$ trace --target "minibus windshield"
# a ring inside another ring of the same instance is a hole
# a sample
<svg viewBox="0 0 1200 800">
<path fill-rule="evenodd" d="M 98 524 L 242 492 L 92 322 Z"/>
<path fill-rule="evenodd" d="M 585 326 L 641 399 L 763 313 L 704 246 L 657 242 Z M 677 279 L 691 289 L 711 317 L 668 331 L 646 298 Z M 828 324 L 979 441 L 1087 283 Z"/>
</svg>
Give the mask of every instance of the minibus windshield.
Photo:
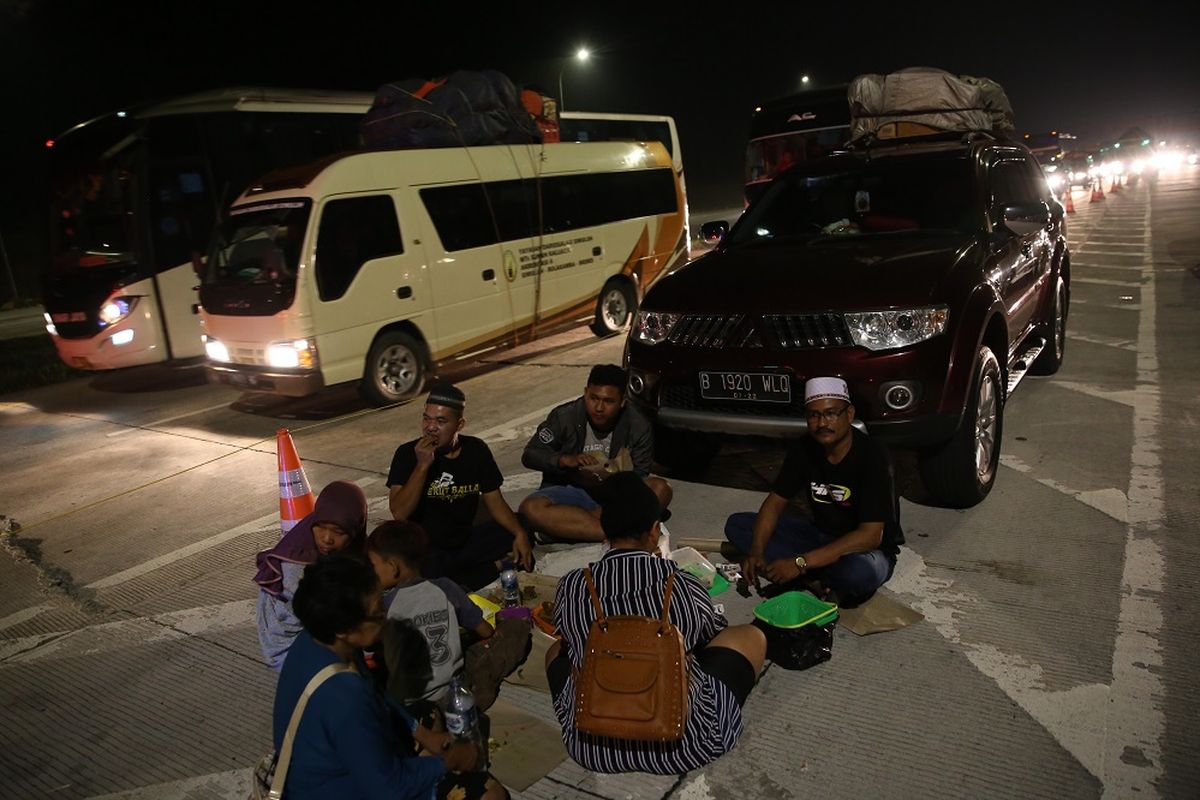
<svg viewBox="0 0 1200 800">
<path fill-rule="evenodd" d="M 219 226 L 211 244 L 204 281 L 206 285 L 232 286 L 239 285 L 272 284 L 283 287 L 294 286 L 302 244 L 311 208 L 310 200 L 300 199 L 258 204 L 233 208 Z"/>
</svg>

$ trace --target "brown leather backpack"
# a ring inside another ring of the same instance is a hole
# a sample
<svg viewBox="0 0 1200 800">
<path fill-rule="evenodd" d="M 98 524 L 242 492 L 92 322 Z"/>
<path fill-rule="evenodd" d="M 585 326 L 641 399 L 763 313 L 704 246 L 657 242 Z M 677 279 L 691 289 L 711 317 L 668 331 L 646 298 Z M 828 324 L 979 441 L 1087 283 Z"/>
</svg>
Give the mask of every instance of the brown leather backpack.
<svg viewBox="0 0 1200 800">
<path fill-rule="evenodd" d="M 668 742 L 682 739 L 687 716 L 688 675 L 685 644 L 681 632 L 669 622 L 669 608 L 675 574 L 670 574 L 666 583 L 661 619 L 638 616 L 605 616 L 595 588 L 590 568 L 585 568 L 584 574 L 596 613 L 585 644 L 581 668 L 576 676 L 575 727 L 582 733 L 628 740 Z"/>
</svg>

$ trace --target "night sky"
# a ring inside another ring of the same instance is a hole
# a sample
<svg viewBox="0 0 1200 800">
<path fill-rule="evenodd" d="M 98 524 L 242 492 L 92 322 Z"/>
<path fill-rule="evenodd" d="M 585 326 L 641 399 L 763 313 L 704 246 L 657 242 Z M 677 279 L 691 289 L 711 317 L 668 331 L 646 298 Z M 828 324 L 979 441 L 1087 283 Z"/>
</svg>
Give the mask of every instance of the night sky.
<svg viewBox="0 0 1200 800">
<path fill-rule="evenodd" d="M 24 232 L 41 221 L 37 202 L 43 187 L 44 141 L 79 121 L 139 101 L 223 86 L 256 85 L 373 90 L 382 83 L 408 77 L 431 77 L 458 69 L 494 68 L 554 95 L 563 63 L 566 109 L 671 114 L 678 123 L 693 210 L 738 205 L 748 119 L 756 103 L 800 89 L 800 75 L 809 74 L 814 86 L 844 83 L 855 75 L 920 65 L 991 78 L 1004 85 L 1013 105 L 1018 131 L 1067 130 L 1087 143 L 1109 140 L 1136 124 L 1158 138 L 1185 136 L 1200 144 L 1200 46 L 1192 25 L 1193 3 L 1124 3 L 1119 13 L 1096 3 L 828 3 L 824 12 L 819 3 L 487 3 L 321 3 L 212 0 L 203 3 L 0 0 L 0 40 L 5 114 L 0 229 L 22 273 L 41 248 Z M 595 53 L 582 67 L 565 61 L 583 43 Z"/>
</svg>

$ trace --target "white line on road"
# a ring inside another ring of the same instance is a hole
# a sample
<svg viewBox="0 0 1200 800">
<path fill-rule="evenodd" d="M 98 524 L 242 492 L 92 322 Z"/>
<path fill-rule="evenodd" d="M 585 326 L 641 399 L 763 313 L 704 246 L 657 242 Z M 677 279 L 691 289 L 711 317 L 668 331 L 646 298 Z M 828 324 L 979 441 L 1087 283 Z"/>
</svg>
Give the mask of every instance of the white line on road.
<svg viewBox="0 0 1200 800">
<path fill-rule="evenodd" d="M 1097 398 L 1127 406 L 1132 408 L 1135 403 L 1135 395 L 1133 390 L 1114 390 L 1094 384 L 1062 380 L 1055 380 L 1054 385 Z"/>
<path fill-rule="evenodd" d="M 1135 352 L 1137 351 L 1137 345 L 1130 340 L 1096 334 L 1087 335 L 1073 332 L 1068 332 L 1068 338 L 1074 341 L 1076 341 Z"/>
<path fill-rule="evenodd" d="M 1165 734 L 1164 687 L 1161 675 L 1163 655 L 1159 638 L 1164 620 L 1159 601 L 1163 588 L 1164 562 L 1162 551 L 1154 537 L 1161 532 L 1165 516 L 1159 435 L 1162 418 L 1162 406 L 1156 338 L 1156 278 L 1151 250 L 1147 250 L 1143 263 L 1143 285 L 1137 339 L 1137 377 L 1133 421 L 1133 441 L 1128 496 L 1129 513 L 1118 622 L 1113 655 L 1113 679 L 1106 709 L 1105 744 L 1102 780 L 1106 797 L 1158 797 L 1157 786 L 1163 774 L 1162 741 Z M 1151 206 L 1148 201 L 1143 219 L 1147 233 L 1151 230 Z"/>
<path fill-rule="evenodd" d="M 1126 523 L 1128 519 L 1128 504 L 1126 494 L 1115 487 L 1096 490 L 1076 490 L 1050 478 L 1037 477 L 1034 468 L 1013 455 L 1002 453 L 1000 457 L 1000 463 L 1007 468 L 1027 475 L 1039 483 L 1095 509 L 1121 523 Z"/>
<path fill-rule="evenodd" d="M 1107 279 L 1087 278 L 1073 277 L 1071 281 L 1072 285 L 1077 284 L 1116 286 L 1130 288 L 1138 288 L 1142 285 L 1138 282 L 1126 281 L 1122 281 Z"/>
<path fill-rule="evenodd" d="M 489 443 L 516 440 L 520 434 L 519 426 L 534 421 L 541 421 L 556 407 L 573 398 L 566 398 L 545 407 L 476 433 L 471 434 Z"/>
<path fill-rule="evenodd" d="M 88 800 L 158 800 L 162 798 L 189 798 L 208 797 L 241 798 L 251 796 L 253 773 L 252 767 L 233 770 L 147 786 L 115 793 L 93 796 Z"/>
<path fill-rule="evenodd" d="M 1088 247 L 1080 251 L 1081 255 L 1092 256 L 1139 256 L 1144 255 L 1140 252 L 1111 250 Z"/>
<path fill-rule="evenodd" d="M 129 426 L 108 434 L 108 438 L 119 436 L 138 430 L 144 430 L 154 428 L 169 422 L 176 421 L 180 419 L 214 410 L 229 407 L 229 402 L 222 403 L 199 409 L 151 422 L 137 425 L 131 425 L 127 423 L 116 423 Z"/>
<path fill-rule="evenodd" d="M 23 623 L 35 617 L 44 611 L 54 608 L 52 605 L 37 605 L 8 615 L 0 619 L 0 631 Z"/>
</svg>

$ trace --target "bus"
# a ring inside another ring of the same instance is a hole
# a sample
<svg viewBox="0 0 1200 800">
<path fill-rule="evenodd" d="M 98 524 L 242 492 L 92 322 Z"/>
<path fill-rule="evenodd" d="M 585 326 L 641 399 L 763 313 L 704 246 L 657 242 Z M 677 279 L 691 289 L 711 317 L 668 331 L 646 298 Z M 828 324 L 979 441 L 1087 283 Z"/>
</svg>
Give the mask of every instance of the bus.
<svg viewBox="0 0 1200 800">
<path fill-rule="evenodd" d="M 418 395 L 429 373 L 444 373 L 485 353 L 535 339 L 586 319 L 599 336 L 618 332 L 629 322 L 648 285 L 687 258 L 686 199 L 665 145 L 655 141 L 515 145 L 362 152 L 331 157 L 263 177 L 234 202 L 215 231 L 200 292 L 210 379 L 236 388 L 301 397 L 329 386 L 358 380 L 367 399 L 382 406 Z"/>
<path fill-rule="evenodd" d="M 613 141 L 639 142 L 644 141 L 658 141 L 665 147 L 686 199 L 686 182 L 679 138 L 674 118 L 669 116 L 572 111 L 561 111 L 559 115 L 559 133 L 561 141 L 588 142 Z"/>
<path fill-rule="evenodd" d="M 747 204 L 757 198 L 776 175 L 794 164 L 819 158 L 844 148 L 850 137 L 850 112 L 846 85 L 801 92 L 769 101 L 756 108 L 752 119 L 746 153 L 745 196 Z"/>
<path fill-rule="evenodd" d="M 49 142 L 52 176 L 51 256 L 42 280 L 46 325 L 61 359 L 71 367 L 98 371 L 203 356 L 193 256 L 204 251 L 220 210 L 252 180 L 266 171 L 357 147 L 359 119 L 372 104 L 372 94 L 265 88 L 229 88 L 184 96 L 117 111 L 80 124 Z"/>
</svg>

